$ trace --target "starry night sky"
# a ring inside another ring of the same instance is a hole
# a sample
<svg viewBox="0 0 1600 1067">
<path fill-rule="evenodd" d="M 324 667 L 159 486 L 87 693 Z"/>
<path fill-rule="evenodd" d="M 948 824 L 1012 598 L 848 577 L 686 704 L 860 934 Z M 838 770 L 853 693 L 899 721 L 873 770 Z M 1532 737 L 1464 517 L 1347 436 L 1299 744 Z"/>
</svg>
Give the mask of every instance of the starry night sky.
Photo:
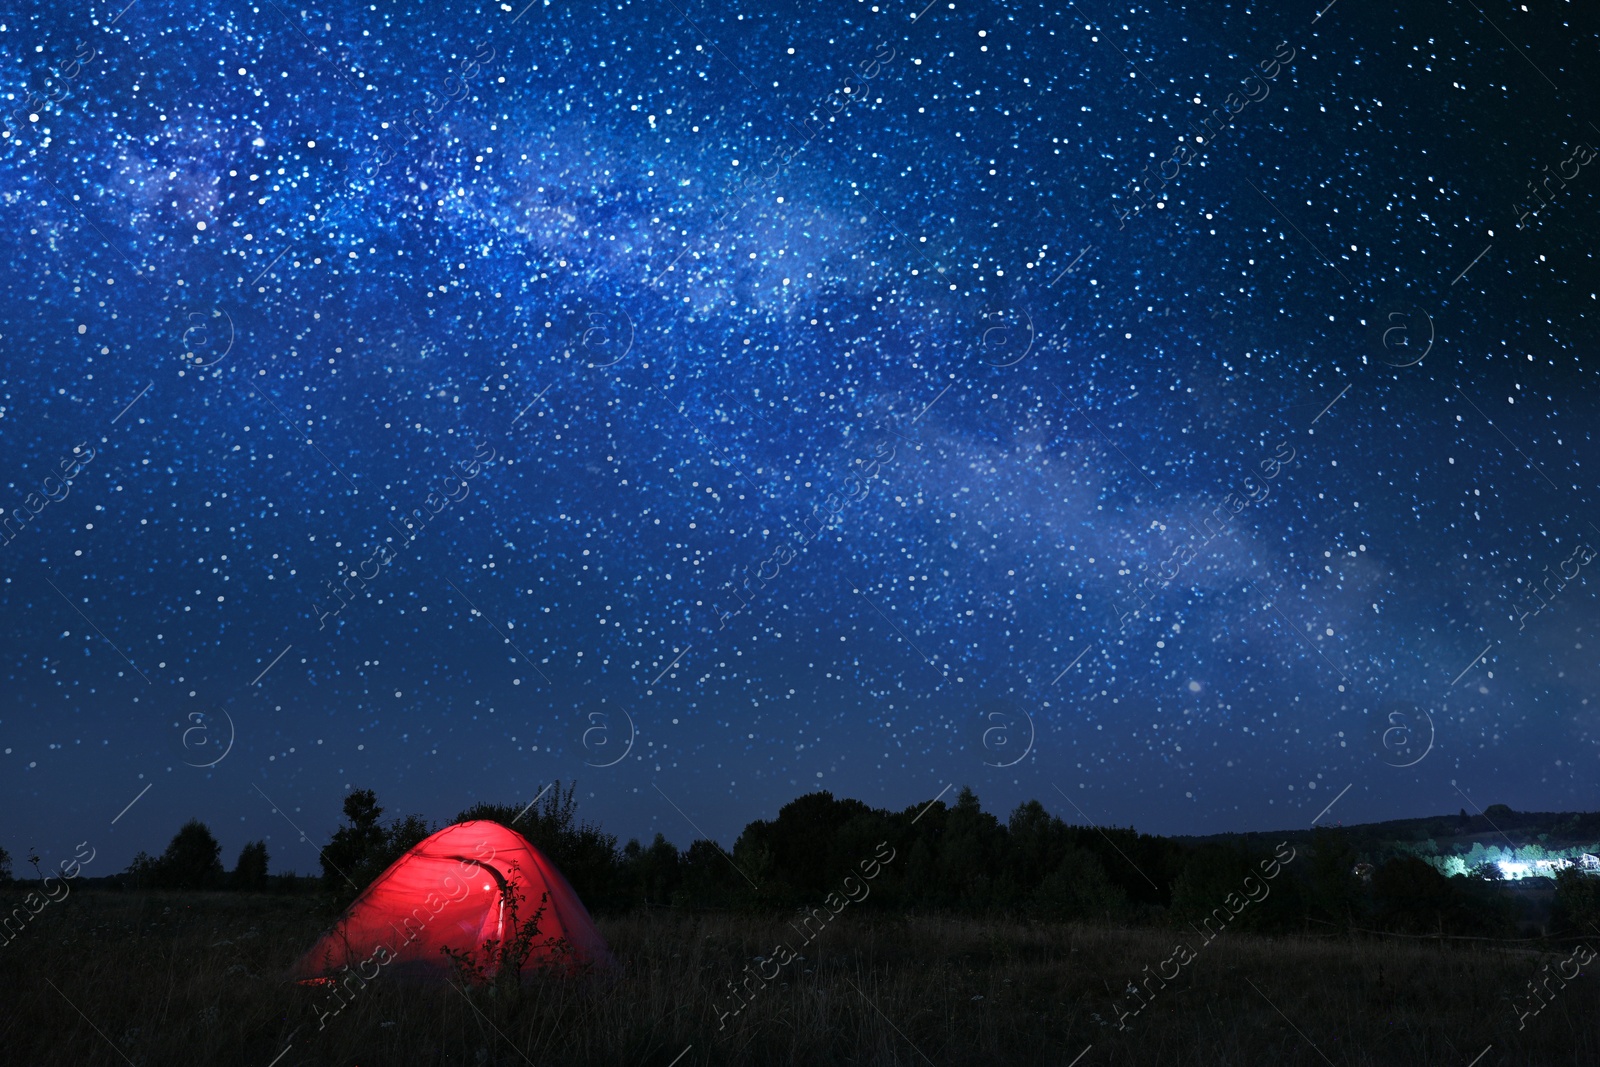
<svg viewBox="0 0 1600 1067">
<path fill-rule="evenodd" d="M 554 779 L 579 780 L 580 813 L 621 837 L 720 838 L 814 788 L 900 810 L 967 783 L 994 812 L 1035 796 L 1066 820 L 1189 834 L 1511 807 L 1593 810 L 1600 759 L 1595 466 L 1600 144 L 1596 14 L 1571 3 L 1202 5 L 601 3 L 303 5 L 96 3 L 0 13 L 5 135 L 0 141 L 0 464 L 3 846 L 57 858 L 89 839 L 108 875 L 197 815 L 218 833 L 228 863 L 246 839 L 266 838 L 277 870 L 312 870 L 349 788 L 373 788 L 388 810 L 443 821 L 476 801 L 527 802 Z"/>
</svg>

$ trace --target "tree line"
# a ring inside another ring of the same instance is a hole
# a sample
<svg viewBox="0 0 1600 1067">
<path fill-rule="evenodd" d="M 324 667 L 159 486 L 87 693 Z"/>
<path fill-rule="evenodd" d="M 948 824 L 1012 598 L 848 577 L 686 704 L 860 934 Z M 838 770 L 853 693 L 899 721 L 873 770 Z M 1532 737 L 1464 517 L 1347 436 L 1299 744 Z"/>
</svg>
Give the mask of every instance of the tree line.
<svg viewBox="0 0 1600 1067">
<path fill-rule="evenodd" d="M 1240 899 L 1241 886 L 1278 852 L 1268 837 L 1193 843 L 1123 828 L 1070 825 L 1035 800 L 1018 805 L 1005 821 L 983 810 L 975 793 L 965 787 L 953 798 L 891 811 L 821 791 L 795 798 L 770 819 L 748 823 L 730 849 L 701 838 L 681 850 L 658 833 L 648 845 L 634 839 L 619 847 L 615 836 L 577 817 L 574 785 L 557 785 L 533 806 L 480 803 L 459 813 L 452 822 L 486 818 L 518 830 L 557 865 L 592 912 L 616 912 L 644 908 L 781 911 L 817 906 L 885 842 L 893 852 L 858 907 L 901 912 L 919 910 L 1015 915 L 1043 920 L 1196 927 Z M 1365 930 L 1420 935 L 1512 937 L 1523 914 L 1491 863 L 1449 878 L 1430 862 L 1402 849 L 1385 850 L 1336 826 L 1297 836 L 1295 856 L 1261 899 L 1228 915 L 1236 927 L 1271 933 Z M 417 814 L 385 823 L 373 792 L 359 789 L 344 800 L 345 821 L 323 852 L 322 886 L 337 899 L 349 900 L 431 830 Z M 1558 872 L 1551 932 L 1589 932 L 1600 923 L 1600 880 L 1570 869 Z"/>
<path fill-rule="evenodd" d="M 1510 937 L 1525 917 L 1490 865 L 1447 878 L 1435 865 L 1411 853 L 1380 854 L 1340 827 L 1319 827 L 1287 847 L 1260 835 L 1195 843 L 1119 828 L 1070 825 L 1035 800 L 1018 805 L 1005 821 L 981 808 L 977 795 L 965 787 L 953 798 L 891 811 L 821 791 L 795 798 L 769 819 L 750 822 L 729 849 L 703 838 L 681 850 L 658 833 L 650 843 L 626 842 L 577 817 L 576 784 L 557 784 L 533 805 L 477 803 L 450 820 L 491 819 L 522 833 L 562 871 L 591 911 L 603 913 L 648 908 L 779 911 L 817 906 L 883 844 L 893 853 L 857 907 L 876 910 L 1009 914 L 1041 920 L 1196 927 L 1236 902 L 1262 864 L 1276 856 L 1284 872 L 1246 906 L 1223 911 L 1237 927 L 1271 933 L 1367 930 L 1418 935 Z M 439 828 L 417 814 L 387 820 L 373 790 L 359 789 L 344 797 L 342 820 L 321 852 L 320 888 L 332 908 L 346 905 L 409 849 Z M 244 846 L 231 873 L 222 869 L 220 847 L 205 824 L 191 819 L 158 857 L 140 853 L 122 877 L 131 888 L 286 890 L 312 880 L 268 877 L 267 847 L 260 840 Z M 1600 879 L 1571 868 L 1557 872 L 1551 934 L 1600 929 Z"/>
<path fill-rule="evenodd" d="M 264 841 L 252 841 L 243 846 L 231 872 L 225 870 L 221 861 L 222 848 L 208 827 L 196 818 L 183 825 L 160 856 L 153 857 L 141 850 L 120 877 L 121 882 L 135 888 L 200 890 L 231 889 L 258 891 L 272 886 L 269 870 L 270 857 Z M 10 853 L 0 846 L 0 885 L 15 881 Z M 30 850 L 28 861 L 41 876 L 39 857 Z"/>
</svg>

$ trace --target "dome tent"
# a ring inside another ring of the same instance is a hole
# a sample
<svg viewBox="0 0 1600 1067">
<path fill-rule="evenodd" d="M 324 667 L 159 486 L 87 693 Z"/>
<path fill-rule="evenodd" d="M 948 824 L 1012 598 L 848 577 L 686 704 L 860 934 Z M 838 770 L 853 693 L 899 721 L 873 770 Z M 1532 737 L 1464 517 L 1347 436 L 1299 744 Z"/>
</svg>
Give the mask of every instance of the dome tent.
<svg viewBox="0 0 1600 1067">
<path fill-rule="evenodd" d="M 294 978 L 305 980 L 327 979 L 351 971 L 368 981 L 382 973 L 441 979 L 452 975 L 455 963 L 443 951 L 479 953 L 487 940 L 505 944 L 517 934 L 508 905 L 519 892 L 522 898 L 518 914 L 524 924 L 544 907 L 523 972 L 554 961 L 567 965 L 610 965 L 614 958 L 578 896 L 553 863 L 518 832 L 497 822 L 473 819 L 438 831 L 414 846 L 361 893 L 334 926 L 293 967 Z"/>
</svg>

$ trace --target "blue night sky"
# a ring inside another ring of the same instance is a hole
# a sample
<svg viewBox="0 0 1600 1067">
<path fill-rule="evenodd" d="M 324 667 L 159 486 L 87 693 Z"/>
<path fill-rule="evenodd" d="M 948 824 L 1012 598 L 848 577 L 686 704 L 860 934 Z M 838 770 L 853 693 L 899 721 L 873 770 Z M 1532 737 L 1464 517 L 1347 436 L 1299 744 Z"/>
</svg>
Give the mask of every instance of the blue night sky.
<svg viewBox="0 0 1600 1067">
<path fill-rule="evenodd" d="M 556 779 L 579 781 L 580 814 L 622 837 L 720 838 L 814 788 L 900 810 L 966 783 L 997 813 L 1033 796 L 1065 819 L 1192 834 L 1481 809 L 1593 810 L 1600 749 L 1596 386 L 1600 177 L 1595 16 L 1570 3 L 1204 5 L 610 3 L 296 5 L 100 1 L 1 15 L 0 388 L 1 845 L 57 858 L 89 839 L 111 873 L 197 815 L 218 833 L 228 862 L 247 839 L 266 838 L 277 870 L 311 870 L 351 787 L 441 823 L 477 800 L 522 804 Z"/>
</svg>

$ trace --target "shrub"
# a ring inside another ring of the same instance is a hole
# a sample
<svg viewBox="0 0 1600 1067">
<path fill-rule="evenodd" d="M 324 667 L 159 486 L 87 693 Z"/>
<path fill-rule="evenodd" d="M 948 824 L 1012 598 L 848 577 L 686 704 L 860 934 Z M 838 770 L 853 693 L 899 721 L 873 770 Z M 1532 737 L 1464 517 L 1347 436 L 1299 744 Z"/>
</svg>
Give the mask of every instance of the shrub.
<svg viewBox="0 0 1600 1067">
<path fill-rule="evenodd" d="M 516 880 L 501 880 L 500 890 L 504 937 L 486 939 L 478 948 L 458 950 L 445 946 L 440 951 L 450 958 L 458 975 L 473 986 L 491 988 L 503 995 L 514 997 L 520 990 L 527 964 L 536 957 L 539 961 L 538 970 L 564 971 L 572 969 L 572 947 L 564 938 L 547 936 L 540 940 L 540 926 L 548 904 L 548 894 L 542 892 L 539 905 L 525 921 L 518 918 L 526 897 Z M 512 871 L 520 874 L 520 865 L 513 861 Z"/>
<path fill-rule="evenodd" d="M 1553 928 L 1560 933 L 1590 934 L 1600 932 L 1600 877 L 1587 874 L 1572 866 L 1564 866 L 1555 873 L 1556 895 L 1551 918 Z"/>
</svg>

